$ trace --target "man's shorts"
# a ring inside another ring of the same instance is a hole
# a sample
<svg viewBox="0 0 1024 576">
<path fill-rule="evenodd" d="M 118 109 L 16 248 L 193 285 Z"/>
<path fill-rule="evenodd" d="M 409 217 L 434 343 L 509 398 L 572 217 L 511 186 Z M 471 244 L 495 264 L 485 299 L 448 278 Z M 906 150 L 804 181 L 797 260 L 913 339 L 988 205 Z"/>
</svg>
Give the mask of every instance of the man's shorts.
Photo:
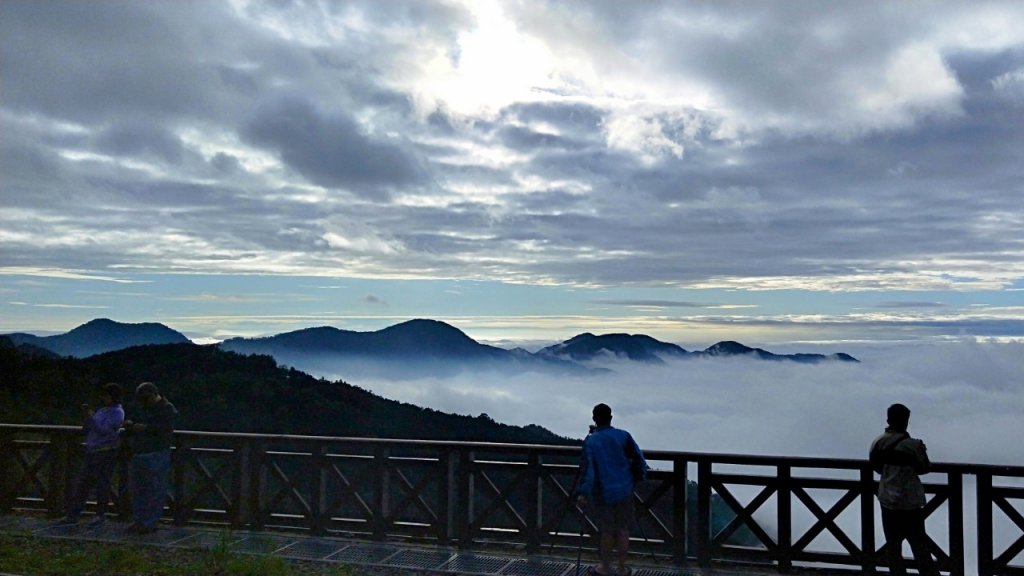
<svg viewBox="0 0 1024 576">
<path fill-rule="evenodd" d="M 605 533 L 610 533 L 624 531 L 628 531 L 635 515 L 634 508 L 634 499 L 631 493 L 630 496 L 626 498 L 621 502 L 614 504 L 595 504 L 596 518 L 596 523 L 600 532 Z"/>
</svg>

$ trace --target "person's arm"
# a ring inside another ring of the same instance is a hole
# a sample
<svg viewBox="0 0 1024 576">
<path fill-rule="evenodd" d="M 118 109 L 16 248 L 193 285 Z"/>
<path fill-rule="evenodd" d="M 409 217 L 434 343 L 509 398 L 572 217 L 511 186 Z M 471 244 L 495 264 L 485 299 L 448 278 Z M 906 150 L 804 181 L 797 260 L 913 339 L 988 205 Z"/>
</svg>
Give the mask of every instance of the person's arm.
<svg viewBox="0 0 1024 576">
<path fill-rule="evenodd" d="M 927 448 L 924 442 L 920 440 L 918 440 L 915 447 L 915 459 L 913 465 L 915 472 L 919 475 L 930 473 L 930 461 L 927 452 Z"/>
<path fill-rule="evenodd" d="M 631 472 L 633 472 L 634 480 L 646 480 L 647 474 L 649 467 L 639 446 L 631 435 L 627 433 L 627 441 L 631 458 Z"/>
<path fill-rule="evenodd" d="M 871 446 L 869 453 L 869 462 L 872 469 L 875 473 L 881 474 L 883 470 L 884 464 L 881 457 L 881 451 L 877 447 L 877 442 Z"/>
<path fill-rule="evenodd" d="M 169 434 L 173 432 L 175 411 L 169 404 L 164 404 L 160 410 L 154 411 L 151 418 L 145 423 L 134 423 L 133 433 L 138 433 L 154 436 L 164 434 Z"/>
</svg>

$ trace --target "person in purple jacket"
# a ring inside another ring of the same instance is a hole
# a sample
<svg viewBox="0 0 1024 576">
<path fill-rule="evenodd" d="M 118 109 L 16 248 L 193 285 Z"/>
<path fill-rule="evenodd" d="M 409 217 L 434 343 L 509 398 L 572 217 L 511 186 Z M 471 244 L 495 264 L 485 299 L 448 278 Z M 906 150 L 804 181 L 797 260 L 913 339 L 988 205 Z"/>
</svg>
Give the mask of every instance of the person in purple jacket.
<svg viewBox="0 0 1024 576">
<path fill-rule="evenodd" d="M 104 524 L 107 509 L 111 500 L 111 478 L 117 462 L 120 441 L 118 432 L 124 421 L 125 413 L 121 405 L 122 389 L 117 383 L 108 383 L 102 387 L 99 397 L 101 406 L 95 410 L 87 404 L 82 405 L 84 420 L 83 427 L 86 433 L 84 458 L 81 468 L 67 502 L 66 513 L 63 523 L 72 524 L 77 523 L 90 493 L 95 490 L 97 505 L 97 515 L 89 524 L 91 528 Z"/>
<path fill-rule="evenodd" d="M 611 427 L 612 414 L 609 406 L 602 403 L 593 407 L 592 416 L 595 424 L 584 441 L 581 467 L 582 473 L 577 502 L 582 507 L 590 501 L 594 504 L 597 526 L 600 532 L 599 550 L 600 562 L 598 566 L 589 568 L 589 574 L 601 576 L 613 574 L 610 567 L 613 551 L 617 551 L 617 570 L 613 573 L 619 576 L 632 575 L 632 570 L 626 566 L 630 524 L 634 517 L 634 486 L 646 477 L 647 464 L 639 447 L 628 431 Z"/>
</svg>

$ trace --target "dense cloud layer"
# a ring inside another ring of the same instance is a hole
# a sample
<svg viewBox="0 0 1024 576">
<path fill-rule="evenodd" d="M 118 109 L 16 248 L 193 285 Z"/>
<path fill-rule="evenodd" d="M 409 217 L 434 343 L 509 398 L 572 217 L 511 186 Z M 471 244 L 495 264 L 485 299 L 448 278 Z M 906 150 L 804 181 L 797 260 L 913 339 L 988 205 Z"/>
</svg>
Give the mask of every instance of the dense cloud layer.
<svg viewBox="0 0 1024 576">
<path fill-rule="evenodd" d="M 151 268 L 155 254 L 168 270 L 462 277 L 577 284 L 638 283 L 820 289 L 998 287 L 1021 278 L 1019 130 L 1021 52 L 1024 11 L 1015 3 L 767 5 L 651 3 L 491 4 L 245 2 L 180 6 L 145 4 L 10 1 L 1 8 L 3 155 L 3 266 L 136 270 Z"/>
<path fill-rule="evenodd" d="M 1020 344 L 982 344 L 952 343 L 927 345 L 866 345 L 843 348 L 863 361 L 859 364 L 827 363 L 814 365 L 735 359 L 677 360 L 662 366 L 610 360 L 602 365 L 614 369 L 614 375 L 581 377 L 524 375 L 514 377 L 469 373 L 457 378 L 392 381 L 349 380 L 389 397 L 442 410 L 468 414 L 486 413 L 498 421 L 520 424 L 536 423 L 568 437 L 583 437 L 590 422 L 590 407 L 602 401 L 612 406 L 616 424 L 631 430 L 642 445 L 654 449 L 754 454 L 863 458 L 871 440 L 885 427 L 885 407 L 898 401 L 912 408 L 911 432 L 927 441 L 933 461 L 1020 465 L 1024 460 L 1024 445 L 1007 439 L 1024 437 L 1024 347 Z"/>
</svg>

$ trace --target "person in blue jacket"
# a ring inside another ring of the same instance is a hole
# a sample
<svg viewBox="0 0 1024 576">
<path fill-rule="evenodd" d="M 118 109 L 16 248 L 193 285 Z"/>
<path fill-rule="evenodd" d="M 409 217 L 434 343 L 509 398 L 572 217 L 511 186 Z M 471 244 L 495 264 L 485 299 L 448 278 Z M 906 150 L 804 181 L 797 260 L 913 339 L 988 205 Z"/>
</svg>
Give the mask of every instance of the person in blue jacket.
<svg viewBox="0 0 1024 576">
<path fill-rule="evenodd" d="M 629 576 L 633 571 L 625 565 L 628 551 L 630 523 L 635 516 L 633 495 L 635 484 L 646 477 L 647 464 L 639 447 L 628 431 L 611 427 L 612 413 L 608 404 L 601 403 L 594 407 L 592 413 L 594 424 L 583 445 L 581 468 L 582 472 L 578 493 L 578 505 L 583 506 L 592 502 L 595 511 L 596 523 L 600 533 L 600 564 L 589 569 L 589 574 Z M 613 552 L 617 552 L 617 570 L 613 573 L 610 565 Z"/>
</svg>

